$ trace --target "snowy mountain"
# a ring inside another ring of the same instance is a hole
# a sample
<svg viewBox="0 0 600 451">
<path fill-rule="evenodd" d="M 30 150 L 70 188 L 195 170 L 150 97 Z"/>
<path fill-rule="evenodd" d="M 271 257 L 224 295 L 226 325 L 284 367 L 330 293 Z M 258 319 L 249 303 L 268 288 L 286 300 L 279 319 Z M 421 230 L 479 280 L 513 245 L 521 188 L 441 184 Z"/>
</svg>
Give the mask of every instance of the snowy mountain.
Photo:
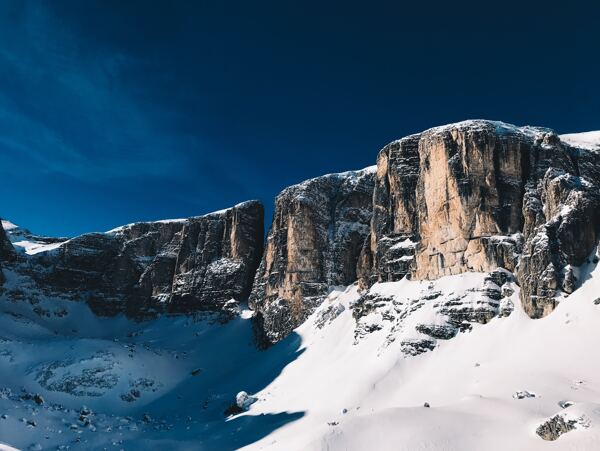
<svg viewBox="0 0 600 451">
<path fill-rule="evenodd" d="M 600 366 L 593 352 L 600 344 L 600 252 L 600 132 L 558 136 L 547 129 L 476 120 L 439 127 L 395 141 L 380 151 L 376 167 L 319 177 L 285 189 L 276 199 L 274 218 L 263 250 L 262 205 L 253 201 L 201 217 L 130 225 L 70 239 L 39 237 L 4 219 L 0 233 L 0 445 L 19 449 L 328 450 L 474 450 L 599 449 L 600 441 Z"/>
</svg>

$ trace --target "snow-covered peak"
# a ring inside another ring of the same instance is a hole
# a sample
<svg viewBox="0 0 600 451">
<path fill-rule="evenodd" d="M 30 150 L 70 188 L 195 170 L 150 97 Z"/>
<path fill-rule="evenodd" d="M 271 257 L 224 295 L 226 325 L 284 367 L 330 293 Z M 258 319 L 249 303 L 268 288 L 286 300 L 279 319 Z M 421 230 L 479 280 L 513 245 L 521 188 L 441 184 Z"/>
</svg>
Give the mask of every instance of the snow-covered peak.
<svg viewBox="0 0 600 451">
<path fill-rule="evenodd" d="M 446 133 L 453 130 L 466 131 L 488 131 L 492 130 L 497 134 L 503 136 L 513 135 L 522 137 L 529 140 L 539 138 L 549 133 L 553 133 L 552 130 L 544 127 L 530 126 L 518 126 L 500 121 L 481 119 L 472 119 L 433 127 L 422 132 L 407 136 L 396 141 L 397 142 L 409 139 L 413 139 L 422 136 L 434 136 Z"/>
<path fill-rule="evenodd" d="M 117 233 L 122 232 L 127 229 L 131 228 L 137 225 L 146 224 L 160 224 L 181 223 L 188 222 L 188 218 L 179 218 L 177 219 L 168 219 L 153 221 L 139 221 L 116 227 L 105 232 L 107 234 L 113 234 Z"/>
<path fill-rule="evenodd" d="M 237 204 L 231 207 L 211 212 L 198 217 L 204 217 L 208 216 L 221 215 L 226 213 L 234 209 L 238 209 L 247 207 L 251 205 L 260 202 L 256 200 L 249 200 Z"/>
<path fill-rule="evenodd" d="M 198 218 L 220 215 L 224 214 L 233 209 L 242 208 L 258 201 L 254 200 L 249 200 L 237 204 L 231 207 L 207 213 L 202 215 L 185 218 L 167 219 L 152 221 L 139 221 L 116 227 L 104 233 L 111 234 L 118 233 L 137 225 L 146 224 L 164 224 L 185 223 L 191 220 Z"/>
<path fill-rule="evenodd" d="M 564 142 L 572 146 L 589 150 L 593 150 L 600 151 L 600 130 L 594 131 L 560 135 L 560 139 Z"/>
<path fill-rule="evenodd" d="M 26 229 L 22 228 L 8 220 L 2 220 L 1 223 L 9 240 L 12 244 L 16 251 L 29 255 L 33 255 L 57 249 L 67 241 L 66 239 L 59 239 L 47 238 L 36 236 Z"/>
<path fill-rule="evenodd" d="M 534 138 L 542 134 L 551 133 L 553 130 L 544 127 L 524 126 L 518 126 L 500 121 L 480 119 L 472 119 L 444 125 L 432 128 L 425 131 L 424 133 L 432 135 L 449 131 L 454 129 L 459 130 L 472 130 L 476 131 L 481 130 L 488 130 L 493 127 L 494 131 L 499 135 L 523 135 L 527 137 Z"/>
<path fill-rule="evenodd" d="M 354 170 L 337 173 L 330 173 L 308 179 L 294 185 L 286 187 L 280 194 L 280 196 L 290 192 L 300 192 L 309 189 L 316 182 L 327 179 L 336 179 L 345 183 L 356 184 L 364 177 L 376 173 L 377 165 L 373 165 L 359 170 Z"/>
<path fill-rule="evenodd" d="M 2 219 L 1 224 L 5 231 L 11 231 L 11 230 L 19 228 L 19 227 L 10 221 L 8 220 L 3 220 Z"/>
<path fill-rule="evenodd" d="M 45 252 L 51 251 L 57 249 L 62 246 L 66 242 L 60 242 L 48 243 L 35 241 L 25 240 L 20 241 L 15 241 L 12 243 L 16 250 L 20 250 L 28 255 L 35 255 L 40 253 Z"/>
</svg>

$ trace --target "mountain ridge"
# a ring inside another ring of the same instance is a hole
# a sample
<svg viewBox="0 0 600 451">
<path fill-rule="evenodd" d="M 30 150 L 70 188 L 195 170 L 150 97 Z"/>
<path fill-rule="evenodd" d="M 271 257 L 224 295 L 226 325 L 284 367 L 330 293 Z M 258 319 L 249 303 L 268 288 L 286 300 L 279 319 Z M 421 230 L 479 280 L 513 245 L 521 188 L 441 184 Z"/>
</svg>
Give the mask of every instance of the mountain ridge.
<svg viewBox="0 0 600 451">
<path fill-rule="evenodd" d="M 550 129 L 530 126 L 519 127 L 499 121 L 475 119 L 439 126 L 391 142 L 379 152 L 376 165 L 361 170 L 320 176 L 285 188 L 276 199 L 273 224 L 267 237 L 265 252 L 252 250 L 251 255 L 261 254 L 263 262 L 255 272 L 254 262 L 241 260 L 250 270 L 233 297 L 238 304 L 249 297 L 257 315 L 258 333 L 269 343 L 285 337 L 316 309 L 331 287 L 358 282 L 363 289 L 378 281 L 397 281 L 405 276 L 421 279 L 435 279 L 443 275 L 503 268 L 513 272 L 522 288 L 524 306 L 533 318 L 548 314 L 556 304 L 556 293 L 570 294 L 578 285 L 572 267 L 581 265 L 598 240 L 598 222 L 600 173 L 598 153 L 593 150 L 598 131 L 564 135 L 564 141 Z M 194 221 L 252 207 L 262 211 L 259 201 L 248 201 L 223 210 L 192 218 L 130 223 L 99 234 L 88 234 L 64 240 L 36 237 L 5 221 L 9 237 L 21 234 L 22 241 L 2 237 L 2 259 L 9 265 L 24 257 L 13 249 L 25 248 L 25 254 L 40 255 L 43 262 L 47 251 L 69 255 L 68 249 L 79 246 L 110 247 L 106 237 L 124 238 L 137 246 L 144 239 L 143 248 L 161 246 L 165 233 L 172 238 Z M 174 295 L 173 265 L 182 244 L 169 244 L 178 251 L 157 252 L 150 267 L 139 259 L 151 259 L 149 249 L 142 250 L 138 259 L 142 273 L 132 275 L 125 297 L 150 284 L 150 295 L 124 309 L 110 301 L 103 305 L 103 292 L 93 303 L 100 314 L 114 314 L 124 310 L 133 316 L 145 317 Z M 325 254 L 330 245 L 345 259 L 336 263 Z M 110 284 L 127 271 L 116 260 L 111 264 L 117 271 Z M 207 266 L 217 257 L 200 250 L 201 257 Z M 262 239 L 255 232 L 251 248 L 262 249 Z M 187 300 L 177 309 L 183 313 L 195 309 Z M 194 285 L 196 276 L 189 275 L 183 284 Z M 314 234 L 318 223 L 323 228 L 319 239 Z M 160 288 L 152 287 L 151 277 L 157 277 Z M 574 242 L 563 250 L 560 242 Z M 193 265 L 186 265 L 183 272 L 193 271 Z M 289 210 L 295 201 L 301 210 Z M 340 214 L 350 215 L 338 224 Z M 347 275 L 331 277 L 332 271 Z M 347 208 L 344 213 L 334 211 L 339 208 Z M 203 298 L 202 290 L 193 296 Z M 141 229 L 151 234 L 144 238 Z M 297 224 L 290 228 L 292 217 Z"/>
<path fill-rule="evenodd" d="M 596 379 L 600 366 L 590 355 L 599 344 L 599 237 L 600 155 L 590 143 L 589 135 L 567 138 L 585 147 L 573 147 L 549 130 L 478 120 L 443 126 L 390 143 L 378 153 L 376 167 L 316 177 L 284 189 L 276 199 L 274 218 L 264 242 L 264 209 L 257 200 L 189 219 L 140 222 L 68 239 L 39 237 L 5 220 L 0 228 L 0 425 L 0 441 L 22 449 L 70 448 L 181 449 L 361 450 L 373 445 L 382 450 L 447 449 L 545 449 L 551 440 L 557 449 L 596 449 L 600 443 L 600 385 Z"/>
</svg>

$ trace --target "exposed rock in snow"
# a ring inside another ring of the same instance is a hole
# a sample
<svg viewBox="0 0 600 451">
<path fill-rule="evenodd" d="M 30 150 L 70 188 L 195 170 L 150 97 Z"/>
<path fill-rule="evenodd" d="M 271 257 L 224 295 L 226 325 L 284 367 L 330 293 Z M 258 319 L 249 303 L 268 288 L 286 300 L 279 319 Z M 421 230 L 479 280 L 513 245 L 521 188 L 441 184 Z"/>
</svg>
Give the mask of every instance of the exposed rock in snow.
<svg viewBox="0 0 600 451">
<path fill-rule="evenodd" d="M 543 439 L 549 441 L 557 440 L 561 435 L 578 428 L 588 428 L 590 425 L 588 420 L 583 416 L 574 416 L 566 412 L 554 415 L 536 428 L 536 433 Z"/>
<path fill-rule="evenodd" d="M 565 409 L 575 404 L 574 403 L 573 401 L 562 400 L 564 401 L 559 401 L 558 404 L 562 409 Z"/>
<path fill-rule="evenodd" d="M 518 298 L 518 289 L 511 274 L 505 270 L 497 270 L 489 274 L 473 273 L 459 275 L 453 278 L 443 278 L 433 281 L 417 281 L 405 279 L 398 282 L 378 283 L 362 294 L 352 305 L 353 316 L 356 320 L 355 343 L 374 332 L 383 330 L 387 336 L 385 346 L 396 343 L 405 355 L 416 355 L 434 349 L 439 340 L 451 339 L 461 332 L 470 331 L 474 324 L 485 324 L 499 316 L 508 316 L 512 311 L 512 303 Z M 501 287 L 510 288 L 510 297 L 506 298 Z"/>
<path fill-rule="evenodd" d="M 258 400 L 259 399 L 250 395 L 246 392 L 244 391 L 240 391 L 236 396 L 236 403 L 237 407 L 245 411 L 249 409 L 250 406 Z"/>
<path fill-rule="evenodd" d="M 9 239 L 6 235 L 5 230 L 1 225 L 0 228 L 0 286 L 4 283 L 6 279 L 2 270 L 2 267 L 5 262 L 10 262 L 16 260 L 16 254 L 14 249 Z M 2 221 L 2 225 L 7 224 L 8 228 L 10 226 L 8 224 L 13 225 L 6 221 Z"/>
<path fill-rule="evenodd" d="M 518 391 L 513 394 L 513 398 L 516 399 L 534 398 L 538 396 L 535 393 L 525 390 L 521 391 Z"/>
<path fill-rule="evenodd" d="M 0 227 L 0 264 L 4 262 L 15 261 L 16 255 L 14 248 L 6 234 L 4 227 Z M 2 220 L 2 224 L 6 223 Z"/>
</svg>

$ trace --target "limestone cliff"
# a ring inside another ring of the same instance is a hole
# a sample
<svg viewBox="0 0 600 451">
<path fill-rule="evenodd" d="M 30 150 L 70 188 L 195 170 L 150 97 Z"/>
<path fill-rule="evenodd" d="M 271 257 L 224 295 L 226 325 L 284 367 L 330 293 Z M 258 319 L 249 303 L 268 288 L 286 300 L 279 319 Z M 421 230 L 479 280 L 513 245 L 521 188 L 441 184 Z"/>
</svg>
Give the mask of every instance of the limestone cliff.
<svg viewBox="0 0 600 451">
<path fill-rule="evenodd" d="M 362 247 L 369 230 L 374 174 L 374 167 L 363 170 L 322 176 L 285 189 L 276 197 L 274 218 L 268 236 L 264 255 L 256 276 L 250 302 L 251 307 L 256 310 L 260 330 L 267 341 L 276 341 L 288 334 L 305 320 L 327 295 L 329 287 L 352 284 L 357 278 L 356 265 Z"/>
<path fill-rule="evenodd" d="M 581 265 L 598 242 L 599 216 L 599 199 L 598 154 L 565 145 L 552 130 L 529 127 L 517 127 L 494 121 L 466 121 L 432 129 L 394 142 L 384 148 L 378 157 L 370 238 L 361 255 L 359 271 L 363 287 L 378 281 L 398 280 L 407 274 L 418 279 L 432 279 L 468 271 L 488 272 L 500 267 L 517 273 L 525 309 L 533 317 L 543 316 L 554 308 L 558 291 L 571 292 L 576 282 L 571 267 Z"/>
<path fill-rule="evenodd" d="M 376 166 L 366 170 L 324 175 L 284 189 L 276 198 L 274 215 L 263 254 L 263 206 L 254 200 L 223 211 L 189 219 L 130 224 L 105 233 L 88 234 L 67 240 L 38 237 L 9 223 L 8 235 L 0 228 L 0 265 L 29 279 L 47 294 L 84 300 L 100 315 L 123 313 L 139 318 L 160 312 L 187 313 L 199 311 L 231 312 L 246 298 L 255 313 L 255 326 L 263 345 L 283 339 L 321 304 L 332 287 L 358 283 L 364 294 L 354 308 L 358 324 L 375 311 L 389 312 L 389 301 L 366 290 L 377 282 L 397 281 L 406 277 L 425 281 L 468 272 L 488 273 L 488 282 L 477 288 L 479 298 L 449 296 L 435 305 L 447 324 L 443 328 L 427 323 L 420 329 L 436 334 L 469 329 L 465 323 L 487 322 L 494 316 L 509 314 L 510 283 L 518 285 L 523 307 L 532 318 L 545 316 L 581 283 L 580 266 L 593 259 L 600 235 L 600 148 L 572 135 L 563 139 L 546 128 L 512 126 L 501 122 L 474 120 L 434 128 L 390 143 L 379 152 Z M 21 290 L 0 271 L 0 288 L 15 299 L 24 297 Z M 431 295 L 426 293 L 415 303 L 425 305 Z M 405 311 L 401 308 L 392 315 L 401 322 Z"/>
<path fill-rule="evenodd" d="M 28 275 L 49 294 L 85 300 L 98 315 L 111 315 L 123 312 L 133 317 L 141 317 L 159 312 L 229 311 L 249 295 L 254 275 L 262 254 L 263 234 L 263 207 L 258 201 L 249 201 L 223 211 L 189 219 L 130 224 L 104 233 L 87 234 L 61 242 L 50 243 L 45 239 L 25 234 L 20 238 L 23 243 L 32 243 L 13 264 L 20 272 Z"/>
</svg>

